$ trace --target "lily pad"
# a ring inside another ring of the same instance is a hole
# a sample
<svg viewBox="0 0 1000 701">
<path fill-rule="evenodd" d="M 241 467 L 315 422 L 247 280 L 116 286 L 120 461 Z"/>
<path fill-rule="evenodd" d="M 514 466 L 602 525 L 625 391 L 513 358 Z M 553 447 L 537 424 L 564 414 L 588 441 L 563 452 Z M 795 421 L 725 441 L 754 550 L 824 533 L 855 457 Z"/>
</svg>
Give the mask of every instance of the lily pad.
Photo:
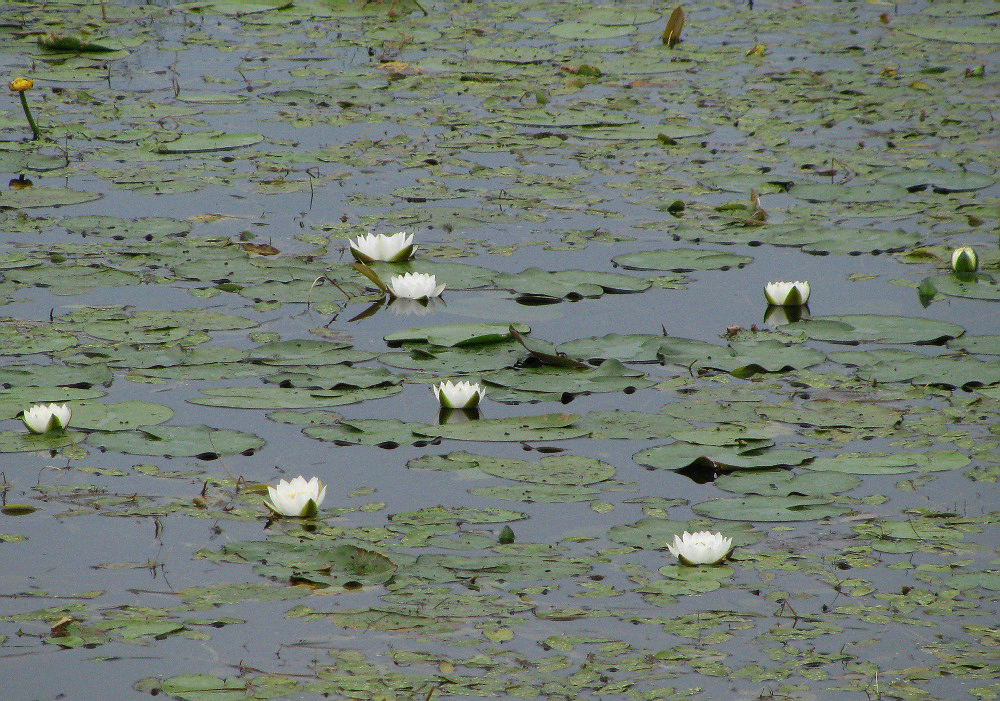
<svg viewBox="0 0 1000 701">
<path fill-rule="evenodd" d="M 265 445 L 265 441 L 253 434 L 227 429 L 215 429 L 205 425 L 186 426 L 157 426 L 135 431 L 119 431 L 111 433 L 94 433 L 89 436 L 88 443 L 101 449 L 136 455 L 153 455 L 173 457 L 197 457 L 203 460 L 212 460 L 224 455 L 252 454 Z"/>
<path fill-rule="evenodd" d="M 130 430 L 140 426 L 151 426 L 163 423 L 173 417 L 174 413 L 169 407 L 149 402 L 130 400 L 106 403 L 84 401 L 73 403 L 72 426 L 98 431 L 119 431 Z"/>
<path fill-rule="evenodd" d="M 748 496 L 736 498 L 722 498 L 696 504 L 691 507 L 696 513 L 712 518 L 758 522 L 789 522 L 817 520 L 839 516 L 849 512 L 848 508 L 832 504 L 832 499 L 800 496 Z"/>
<path fill-rule="evenodd" d="M 327 545 L 310 539 L 303 542 L 273 539 L 265 541 L 250 541 L 226 545 L 222 551 L 225 555 L 236 555 L 248 561 L 261 561 L 254 568 L 255 573 L 296 584 L 304 583 L 327 586 L 344 586 L 352 584 L 382 584 L 391 579 L 396 570 L 396 563 L 380 553 L 349 544 Z"/>
<path fill-rule="evenodd" d="M 185 134 L 171 141 L 158 144 L 153 148 L 157 153 L 174 154 L 196 153 L 232 150 L 260 143 L 264 139 L 263 135 L 256 133 L 237 133 L 229 134 L 219 131 L 208 131 L 204 132 Z"/>
<path fill-rule="evenodd" d="M 673 249 L 631 253 L 620 255 L 612 259 L 615 264 L 627 269 L 685 272 L 708 270 L 726 270 L 732 267 L 742 267 L 752 262 L 753 258 L 717 251 L 698 249 L 677 248 Z"/>
<path fill-rule="evenodd" d="M 189 403 L 209 406 L 242 409 L 274 409 L 315 408 L 351 404 L 373 399 L 390 396 L 401 391 L 399 386 L 358 389 L 336 390 L 321 390 L 272 387 L 229 388 L 207 389 L 203 391 L 204 396 L 188 399 Z"/>
<path fill-rule="evenodd" d="M 759 470 L 757 471 L 741 471 L 719 477 L 714 483 L 718 487 L 727 491 L 745 494 L 784 496 L 818 496 L 829 495 L 850 490 L 859 485 L 861 480 L 852 476 L 839 473 L 819 473 L 815 472 L 796 475 L 784 470 Z"/>
<path fill-rule="evenodd" d="M 43 207 L 54 207 L 80 204 L 100 199 L 102 195 L 98 193 L 83 192 L 62 188 L 31 187 L 18 190 L 5 190 L 0 197 L 0 209 L 25 209 Z"/>
<path fill-rule="evenodd" d="M 970 463 L 970 459 L 966 454 L 951 450 L 939 450 L 919 453 L 911 452 L 890 453 L 882 452 L 856 453 L 846 453 L 831 457 L 820 457 L 804 467 L 810 470 L 866 475 L 889 475 L 916 472 L 924 473 L 954 470 L 965 467 Z"/>
<path fill-rule="evenodd" d="M 589 485 L 610 479 L 615 473 L 615 468 L 609 464 L 595 459 L 578 456 L 562 455 L 545 457 L 536 463 L 529 461 L 511 458 L 496 458 L 465 453 L 453 454 L 456 459 L 473 462 L 482 471 L 495 476 L 516 481 L 548 485 Z"/>
<path fill-rule="evenodd" d="M 921 318 L 867 314 L 814 317 L 783 325 L 779 330 L 791 334 L 803 334 L 810 338 L 834 343 L 855 344 L 863 343 L 928 344 L 941 344 L 964 333 L 964 328 L 952 323 Z"/>
<path fill-rule="evenodd" d="M 797 466 L 814 456 L 811 452 L 796 450 L 771 448 L 761 449 L 752 447 L 745 450 L 722 446 L 705 446 L 679 441 L 672 444 L 654 447 L 640 451 L 633 456 L 633 460 L 640 464 L 659 469 L 680 470 L 690 467 L 696 467 L 722 471 Z"/>
<path fill-rule="evenodd" d="M 511 339 L 510 323 L 481 323 L 479 324 L 454 324 L 415 328 L 386 335 L 384 339 L 391 347 L 407 343 L 423 342 L 441 346 L 460 347 L 493 344 Z M 522 324 L 512 324 L 521 333 L 529 333 L 531 328 Z"/>
</svg>

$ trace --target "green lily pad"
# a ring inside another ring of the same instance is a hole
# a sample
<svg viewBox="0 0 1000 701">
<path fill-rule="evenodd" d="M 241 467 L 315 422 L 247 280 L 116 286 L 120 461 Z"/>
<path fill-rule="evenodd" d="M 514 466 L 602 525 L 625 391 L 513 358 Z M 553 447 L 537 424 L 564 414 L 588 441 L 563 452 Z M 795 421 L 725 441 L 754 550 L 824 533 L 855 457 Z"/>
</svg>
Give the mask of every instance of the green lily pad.
<svg viewBox="0 0 1000 701">
<path fill-rule="evenodd" d="M 796 475 L 784 470 L 759 470 L 757 471 L 742 471 L 722 476 L 715 480 L 716 486 L 727 491 L 743 494 L 786 496 L 821 496 L 834 494 L 852 489 L 860 484 L 861 480 L 853 476 L 840 473 L 819 473 L 815 472 Z"/>
<path fill-rule="evenodd" d="M 66 206 L 94 201 L 103 197 L 100 193 L 83 192 L 62 188 L 31 187 L 18 190 L 5 190 L 0 198 L 0 209 L 26 209 L 30 208 Z"/>
<path fill-rule="evenodd" d="M 732 267 L 742 267 L 752 262 L 751 257 L 701 249 L 678 248 L 674 249 L 631 253 L 620 255 L 612 259 L 615 264 L 627 269 L 684 272 L 711 270 L 726 270 Z"/>
<path fill-rule="evenodd" d="M 285 387 L 327 390 L 337 390 L 382 387 L 401 384 L 403 380 L 402 376 L 394 374 L 385 368 L 369 368 L 349 366 L 338 364 L 324 366 L 317 368 L 304 368 L 300 371 L 293 371 L 269 375 L 263 379 L 267 382 Z"/>
<path fill-rule="evenodd" d="M 528 268 L 520 273 L 496 275 L 493 280 L 498 287 L 511 290 L 522 295 L 534 297 L 549 297 L 555 299 L 579 299 L 585 297 L 598 297 L 605 293 L 639 292 L 649 288 L 652 283 L 648 280 L 620 274 L 575 270 L 550 272 L 535 268 Z"/>
<path fill-rule="evenodd" d="M 1000 383 L 1000 367 L 995 363 L 982 361 L 966 355 L 927 356 L 919 353 L 898 349 L 877 349 L 866 351 L 853 351 L 830 353 L 830 359 L 858 368 L 857 372 L 860 377 L 884 383 L 893 382 L 909 382 L 913 384 L 966 388 Z"/>
<path fill-rule="evenodd" d="M 454 324 L 415 328 L 386 335 L 383 339 L 391 346 L 421 342 L 435 345 L 452 347 L 456 346 L 463 347 L 499 343 L 510 339 L 510 323 L 481 323 L 477 324 Z M 522 324 L 512 324 L 521 333 L 529 333 L 531 328 Z"/>
<path fill-rule="evenodd" d="M 380 362 L 393 367 L 437 375 L 448 374 L 477 374 L 514 366 L 522 354 L 513 348 L 498 349 L 490 346 L 469 346 L 467 347 L 435 348 L 412 348 L 404 352 L 388 352 L 379 356 Z"/>
<path fill-rule="evenodd" d="M 312 540 L 287 542 L 276 538 L 265 541 L 253 541 L 228 544 L 221 551 L 226 555 L 236 555 L 248 561 L 261 561 L 253 568 L 256 573 L 295 584 L 304 583 L 327 586 L 342 586 L 359 583 L 372 584 L 383 584 L 392 578 L 396 571 L 396 563 L 380 553 L 349 544 L 329 545 Z"/>
<path fill-rule="evenodd" d="M 1000 27 L 992 26 L 957 26 L 953 24 L 946 25 L 934 25 L 911 27 L 902 30 L 907 33 L 926 40 L 972 44 L 1000 44 Z"/>
<path fill-rule="evenodd" d="M 690 467 L 695 467 L 716 470 L 734 470 L 797 466 L 814 456 L 811 452 L 797 450 L 768 448 L 763 450 L 752 448 L 743 451 L 729 447 L 697 445 L 681 441 L 671 444 L 658 446 L 640 451 L 633 456 L 633 460 L 640 464 L 659 469 L 681 470 Z"/>
<path fill-rule="evenodd" d="M 939 344 L 962 335 L 965 331 L 962 327 L 952 323 L 928 319 L 867 314 L 815 317 L 780 326 L 780 331 L 791 334 L 802 334 L 813 339 L 836 343 L 854 344 L 863 343 L 888 343 Z"/>
<path fill-rule="evenodd" d="M 615 392 L 653 386 L 654 382 L 645 378 L 643 373 L 628 369 L 617 360 L 611 359 L 596 368 L 585 369 L 549 366 L 503 370 L 485 375 L 482 380 L 488 384 L 530 392 L 563 394 L 568 393 L 572 394 L 602 392 Z"/>
<path fill-rule="evenodd" d="M 7 365 L 0 376 L 2 383 L 8 387 L 37 387 L 41 386 L 50 387 L 71 387 L 88 388 L 94 386 L 109 386 L 113 378 L 111 370 L 107 366 L 73 367 L 54 365 Z"/>
<path fill-rule="evenodd" d="M 906 189 L 897 185 L 888 184 L 856 185 L 851 186 L 828 183 L 824 184 L 805 184 L 793 186 L 788 193 L 792 196 L 812 202 L 867 203 L 872 202 L 895 201 L 904 199 L 908 193 Z"/>
<path fill-rule="evenodd" d="M 349 343 L 297 339 L 299 340 L 277 341 L 263 344 L 250 350 L 247 360 L 251 362 L 274 366 L 299 365 L 318 366 L 365 361 L 377 356 L 377 354 L 352 349 Z"/>
<path fill-rule="evenodd" d="M 545 457 L 536 462 L 510 458 L 496 458 L 465 453 L 456 453 L 452 457 L 464 461 L 474 462 L 476 467 L 488 474 L 516 481 L 548 485 L 588 485 L 604 481 L 614 476 L 615 468 L 609 464 L 595 459 L 577 456 L 562 455 Z"/>
<path fill-rule="evenodd" d="M 339 421 L 335 424 L 307 426 L 302 432 L 309 437 L 342 445 L 368 445 L 392 448 L 402 445 L 427 445 L 429 438 L 437 436 L 436 427 L 414 422 L 404 422 L 397 419 L 353 419 Z M 417 433 L 419 428 L 424 433 Z"/>
<path fill-rule="evenodd" d="M 693 505 L 692 510 L 699 514 L 712 518 L 758 522 L 789 522 L 817 520 L 839 516 L 849 512 L 848 508 L 831 504 L 831 499 L 814 497 L 769 495 L 717 499 Z"/>
<path fill-rule="evenodd" d="M 691 532 L 705 530 L 704 524 L 649 517 L 642 519 L 632 524 L 618 525 L 609 529 L 608 537 L 611 541 L 644 549 L 666 550 L 667 543 L 672 543 L 674 535 L 680 535 L 685 531 Z M 749 523 L 727 523 L 710 529 L 721 532 L 725 536 L 732 538 L 734 547 L 740 547 L 752 544 L 762 539 L 764 534 L 754 530 Z"/>
<path fill-rule="evenodd" d="M 907 189 L 925 185 L 931 186 L 937 191 L 946 193 L 951 192 L 963 192 L 983 189 L 997 182 L 996 177 L 968 171 L 952 171 L 929 169 L 920 169 L 895 172 L 880 175 L 879 180 L 884 183 L 899 185 Z"/>
<path fill-rule="evenodd" d="M 390 396 L 401 391 L 399 386 L 338 390 L 318 390 L 275 387 L 226 388 L 202 390 L 204 396 L 188 399 L 189 403 L 209 406 L 243 409 L 276 409 L 315 408 L 350 404 Z"/>
<path fill-rule="evenodd" d="M 21 431 L 0 431 L 0 453 L 44 451 L 55 451 L 61 448 L 83 441 L 86 437 L 85 433 L 71 431 L 61 432 L 55 431 L 42 434 L 34 434 L 25 430 Z"/>
<path fill-rule="evenodd" d="M 806 426 L 860 428 L 886 428 L 894 426 L 903 420 L 903 412 L 894 408 L 867 403 L 846 400 L 842 401 L 818 399 L 801 406 L 762 405 L 755 407 L 756 413 L 768 419 Z"/>
<path fill-rule="evenodd" d="M 544 414 L 526 417 L 514 417 L 499 419 L 481 419 L 463 423 L 442 425 L 427 429 L 414 430 L 418 435 L 437 436 L 458 440 L 489 441 L 546 441 L 580 437 L 587 434 L 587 430 L 577 425 L 575 416 L 568 414 Z"/>
<path fill-rule="evenodd" d="M 149 402 L 130 400 L 106 403 L 83 401 L 74 403 L 72 407 L 73 413 L 71 422 L 73 426 L 98 431 L 119 431 L 130 430 L 140 426 L 150 426 L 164 423 L 174 416 L 174 412 L 169 407 Z"/>
<path fill-rule="evenodd" d="M 171 141 L 158 144 L 153 148 L 157 153 L 172 154 L 180 154 L 232 150 L 260 143 L 264 139 L 263 135 L 256 133 L 237 133 L 229 134 L 219 131 L 208 131 L 204 132 L 185 134 Z"/>
<path fill-rule="evenodd" d="M 920 453 L 911 452 L 891 453 L 880 452 L 858 453 L 846 453 L 831 457 L 820 457 L 804 467 L 810 470 L 866 475 L 887 475 L 914 472 L 926 473 L 961 469 L 970 463 L 970 459 L 966 454 L 951 450 L 939 450 Z"/>
<path fill-rule="evenodd" d="M 488 498 L 527 503 L 568 503 L 586 501 L 590 501 L 601 495 L 599 490 L 577 485 L 496 485 L 470 489 L 469 493 L 478 497 Z"/>
<path fill-rule="evenodd" d="M 922 301 L 928 302 L 940 295 L 986 300 L 1000 300 L 1000 283 L 994 275 L 979 273 L 968 273 L 962 274 L 948 273 L 930 277 L 923 280 L 918 287 L 918 292 Z"/>
<path fill-rule="evenodd" d="M 215 429 L 205 425 L 187 426 L 157 426 L 135 431 L 118 431 L 111 433 L 94 433 L 89 436 L 88 443 L 101 449 L 130 454 L 181 457 L 197 457 L 204 460 L 215 459 L 222 455 L 251 454 L 261 448 L 266 443 L 256 435 L 228 429 Z"/>
</svg>

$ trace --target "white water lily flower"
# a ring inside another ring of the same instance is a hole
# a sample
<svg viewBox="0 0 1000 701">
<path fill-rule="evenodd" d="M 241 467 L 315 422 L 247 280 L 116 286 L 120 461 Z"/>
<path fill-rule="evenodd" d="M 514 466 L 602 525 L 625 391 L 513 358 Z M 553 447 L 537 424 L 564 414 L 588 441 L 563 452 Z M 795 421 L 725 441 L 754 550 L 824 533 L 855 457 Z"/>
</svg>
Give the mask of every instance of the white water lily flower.
<svg viewBox="0 0 1000 701">
<path fill-rule="evenodd" d="M 797 281 L 793 282 L 770 282 L 766 284 L 764 290 L 765 296 L 769 304 L 780 306 L 791 306 L 806 305 L 810 295 L 810 284 L 805 281 Z"/>
<path fill-rule="evenodd" d="M 712 564 L 717 564 L 726 558 L 732 549 L 732 539 L 721 534 L 704 531 L 693 533 L 685 531 L 682 536 L 675 535 L 673 543 L 667 545 L 670 552 L 683 564 L 689 565 Z"/>
<path fill-rule="evenodd" d="M 972 247 L 964 246 L 954 250 L 951 261 L 952 268 L 955 272 L 966 273 L 977 272 L 979 265 L 978 256 Z"/>
<path fill-rule="evenodd" d="M 412 257 L 416 248 L 413 244 L 413 235 L 399 232 L 390 236 L 380 234 L 376 235 L 370 234 L 358 236 L 356 240 L 350 240 L 350 251 L 359 262 L 368 263 L 375 261 L 400 262 L 407 260 Z"/>
<path fill-rule="evenodd" d="M 65 404 L 60 405 L 53 403 L 47 405 L 41 404 L 33 406 L 22 413 L 22 421 L 31 433 L 39 434 L 58 429 L 65 429 L 69 424 L 72 414 L 70 408 Z"/>
<path fill-rule="evenodd" d="M 284 516 L 294 517 L 311 518 L 315 516 L 319 506 L 325 498 L 326 487 L 316 476 L 307 481 L 301 475 L 289 481 L 280 480 L 276 487 L 267 486 L 271 502 L 264 502 L 274 513 Z"/>
<path fill-rule="evenodd" d="M 393 276 L 387 284 L 388 290 L 393 297 L 407 299 L 421 299 L 438 297 L 445 288 L 445 284 L 437 285 L 435 275 L 422 273 L 405 273 L 407 274 Z"/>
<path fill-rule="evenodd" d="M 485 395 L 485 390 L 477 383 L 462 381 L 453 384 L 450 380 L 431 387 L 432 391 L 438 399 L 442 407 L 449 409 L 471 409 L 477 407 Z"/>
</svg>

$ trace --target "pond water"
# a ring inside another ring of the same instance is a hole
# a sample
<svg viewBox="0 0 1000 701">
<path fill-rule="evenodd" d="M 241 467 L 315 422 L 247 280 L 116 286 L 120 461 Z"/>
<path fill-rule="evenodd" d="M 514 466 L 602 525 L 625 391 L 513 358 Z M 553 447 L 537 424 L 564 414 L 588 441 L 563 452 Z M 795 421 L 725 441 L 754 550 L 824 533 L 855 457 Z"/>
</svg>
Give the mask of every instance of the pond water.
<svg viewBox="0 0 1000 701">
<path fill-rule="evenodd" d="M 8 699 L 166 697 L 192 701 L 271 698 L 996 699 L 997 509 L 1000 344 L 996 98 L 1000 15 L 994 2 L 709 2 L 686 7 L 680 44 L 662 41 L 673 8 L 653 3 L 488 3 L 225 0 L 201 3 L 18 3 L 18 16 L 0 29 L 5 74 L 35 80 L 0 111 L 0 269 L 0 672 Z M 372 264 L 380 281 L 409 270 L 434 274 L 446 292 L 425 306 L 387 298 L 350 263 L 349 238 L 409 231 L 419 246 L 412 262 Z M 301 474 L 328 485 L 316 519 L 270 518 L 266 486 Z M 665 547 L 683 530 L 722 532 L 735 546 L 725 564 L 684 566 Z M 482 381 L 487 394 L 476 415 L 442 413 L 429 385 L 444 378 Z M 66 402 L 74 413 L 68 430 L 29 435 L 19 413 L 40 402 Z M 808 307 L 768 310 L 762 287 L 773 280 L 809 280 Z M 968 245 L 978 252 L 978 273 L 952 273 L 952 249 Z M 44 137 L 33 141 L 18 96 L 23 93 Z"/>
</svg>

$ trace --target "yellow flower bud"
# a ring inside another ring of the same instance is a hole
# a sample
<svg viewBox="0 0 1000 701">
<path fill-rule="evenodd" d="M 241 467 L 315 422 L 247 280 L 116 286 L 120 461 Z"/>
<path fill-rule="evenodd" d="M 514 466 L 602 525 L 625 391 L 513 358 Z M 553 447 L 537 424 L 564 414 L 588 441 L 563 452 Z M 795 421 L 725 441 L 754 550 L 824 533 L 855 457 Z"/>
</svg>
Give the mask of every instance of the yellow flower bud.
<svg viewBox="0 0 1000 701">
<path fill-rule="evenodd" d="M 25 78 L 17 78 L 9 83 L 9 90 L 16 92 L 25 92 L 33 87 L 33 81 Z"/>
</svg>

